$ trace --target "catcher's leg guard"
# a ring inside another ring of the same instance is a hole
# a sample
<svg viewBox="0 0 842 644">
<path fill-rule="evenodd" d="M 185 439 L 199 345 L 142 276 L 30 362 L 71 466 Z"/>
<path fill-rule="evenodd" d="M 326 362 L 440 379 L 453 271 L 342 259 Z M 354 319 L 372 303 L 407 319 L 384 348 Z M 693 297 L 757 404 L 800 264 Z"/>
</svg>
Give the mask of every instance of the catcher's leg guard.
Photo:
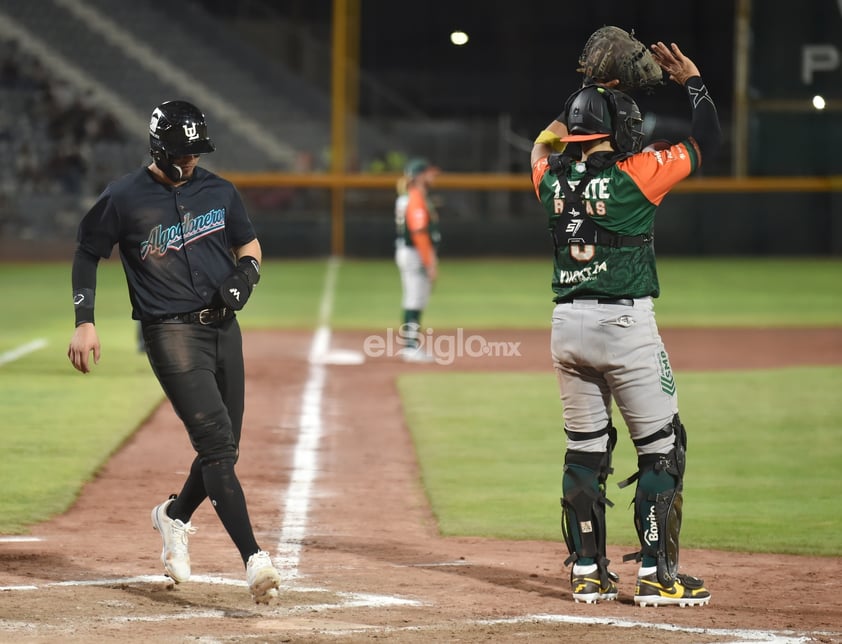
<svg viewBox="0 0 842 644">
<path fill-rule="evenodd" d="M 672 433 L 675 438 L 673 448 L 666 454 L 643 454 L 638 457 L 638 472 L 619 485 L 624 487 L 636 479 L 637 485 L 634 501 L 635 512 L 634 520 L 641 547 L 640 552 L 625 556 L 624 560 L 634 559 L 643 560 L 643 566 L 656 565 L 659 582 L 668 588 L 677 576 L 679 555 L 679 538 L 682 516 L 683 482 L 686 460 L 686 433 L 677 413 L 668 425 L 657 433 L 661 435 Z"/>
<path fill-rule="evenodd" d="M 564 561 L 565 566 L 573 562 L 586 563 L 596 563 L 604 585 L 608 585 L 608 561 L 606 557 L 606 537 L 605 506 L 614 504 L 605 496 L 605 485 L 608 475 L 613 472 L 611 465 L 611 455 L 617 440 L 615 428 L 610 424 L 601 431 L 609 436 L 606 452 L 585 452 L 568 449 L 566 453 L 563 480 L 562 515 L 561 528 L 570 556 Z"/>
</svg>

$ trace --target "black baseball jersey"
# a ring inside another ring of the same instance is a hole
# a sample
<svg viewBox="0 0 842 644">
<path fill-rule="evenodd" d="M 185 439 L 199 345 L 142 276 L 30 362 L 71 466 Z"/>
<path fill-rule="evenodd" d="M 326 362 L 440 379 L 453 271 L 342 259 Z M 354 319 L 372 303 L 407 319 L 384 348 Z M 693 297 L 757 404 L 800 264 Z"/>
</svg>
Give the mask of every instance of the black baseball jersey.
<svg viewBox="0 0 842 644">
<path fill-rule="evenodd" d="M 166 186 L 157 181 L 147 168 L 142 168 L 111 183 L 84 217 L 78 231 L 79 246 L 95 256 L 109 258 L 116 243 L 127 278 L 134 319 L 149 320 L 220 305 L 213 300 L 219 285 L 231 272 L 235 264 L 231 250 L 255 239 L 256 235 L 240 195 L 232 183 L 198 166 L 191 179 L 181 186 Z"/>
</svg>

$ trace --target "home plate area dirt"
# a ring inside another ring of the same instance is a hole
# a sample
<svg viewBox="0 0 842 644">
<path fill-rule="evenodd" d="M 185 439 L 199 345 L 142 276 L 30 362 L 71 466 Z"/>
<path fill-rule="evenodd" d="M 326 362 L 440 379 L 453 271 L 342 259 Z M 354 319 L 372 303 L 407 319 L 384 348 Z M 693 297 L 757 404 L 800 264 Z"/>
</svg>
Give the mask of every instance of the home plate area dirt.
<svg viewBox="0 0 842 644">
<path fill-rule="evenodd" d="M 193 456 L 185 431 L 165 402 L 87 485 L 69 512 L 32 529 L 29 540 L 0 541 L 0 641 L 7 642 L 590 642 L 667 643 L 744 642 L 842 642 L 842 559 L 743 554 L 683 549 L 682 566 L 705 579 L 714 597 L 708 607 L 637 608 L 632 600 L 636 563 L 621 563 L 625 550 L 609 549 L 609 556 L 621 577 L 619 601 L 589 605 L 572 602 L 564 543 L 440 537 L 425 496 L 394 380 L 406 370 L 551 371 L 547 332 L 515 331 L 481 332 L 490 341 L 519 342 L 519 356 L 462 357 L 451 365 L 406 364 L 388 356 L 365 360 L 309 361 L 312 332 L 251 331 L 246 334 L 247 408 L 238 469 L 260 545 L 272 553 L 286 580 L 279 601 L 267 607 L 251 603 L 238 555 L 207 503 L 192 518 L 198 530 L 190 542 L 194 577 L 176 586 L 161 573 L 159 535 L 150 527 L 149 510 L 177 489 Z M 842 329 L 662 330 L 674 370 L 762 368 L 790 365 L 825 365 L 842 363 Z M 331 349 L 361 352 L 366 333 L 333 333 Z"/>
</svg>

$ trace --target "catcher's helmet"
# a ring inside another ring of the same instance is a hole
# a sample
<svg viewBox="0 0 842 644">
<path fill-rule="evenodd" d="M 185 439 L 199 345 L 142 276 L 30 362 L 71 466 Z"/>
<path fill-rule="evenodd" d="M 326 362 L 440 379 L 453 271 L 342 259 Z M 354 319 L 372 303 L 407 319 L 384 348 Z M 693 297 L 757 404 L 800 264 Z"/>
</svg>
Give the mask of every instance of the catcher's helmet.
<svg viewBox="0 0 842 644">
<path fill-rule="evenodd" d="M 635 153 L 640 151 L 643 139 L 642 118 L 639 108 L 631 97 L 618 90 L 592 85 L 588 85 L 575 92 L 567 101 L 567 126 L 569 134 L 561 139 L 566 142 L 583 141 L 610 138 L 616 151 L 624 153 Z"/>
<path fill-rule="evenodd" d="M 207 133 L 207 127 L 203 113 L 194 105 L 187 101 L 166 101 L 155 108 L 152 114 L 149 127 L 150 148 L 153 157 L 157 161 L 156 156 L 167 156 L 171 158 L 189 155 L 213 152 L 215 148 Z"/>
</svg>

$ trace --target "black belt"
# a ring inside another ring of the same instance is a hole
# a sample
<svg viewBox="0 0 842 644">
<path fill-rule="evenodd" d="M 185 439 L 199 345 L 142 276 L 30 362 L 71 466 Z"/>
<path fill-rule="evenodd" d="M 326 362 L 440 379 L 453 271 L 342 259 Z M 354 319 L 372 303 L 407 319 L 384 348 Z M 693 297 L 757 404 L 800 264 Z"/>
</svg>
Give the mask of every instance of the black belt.
<svg viewBox="0 0 842 644">
<path fill-rule="evenodd" d="M 634 306 L 634 298 L 571 298 L 556 300 L 557 304 L 566 303 L 571 303 L 575 300 L 583 300 L 594 301 L 599 304 L 607 305 L 611 305 Z"/>
<path fill-rule="evenodd" d="M 234 317 L 235 312 L 228 308 L 225 307 L 216 309 L 207 308 L 197 311 L 172 315 L 163 317 L 157 320 L 157 322 L 166 323 L 184 323 L 208 325 L 224 321 Z"/>
</svg>

